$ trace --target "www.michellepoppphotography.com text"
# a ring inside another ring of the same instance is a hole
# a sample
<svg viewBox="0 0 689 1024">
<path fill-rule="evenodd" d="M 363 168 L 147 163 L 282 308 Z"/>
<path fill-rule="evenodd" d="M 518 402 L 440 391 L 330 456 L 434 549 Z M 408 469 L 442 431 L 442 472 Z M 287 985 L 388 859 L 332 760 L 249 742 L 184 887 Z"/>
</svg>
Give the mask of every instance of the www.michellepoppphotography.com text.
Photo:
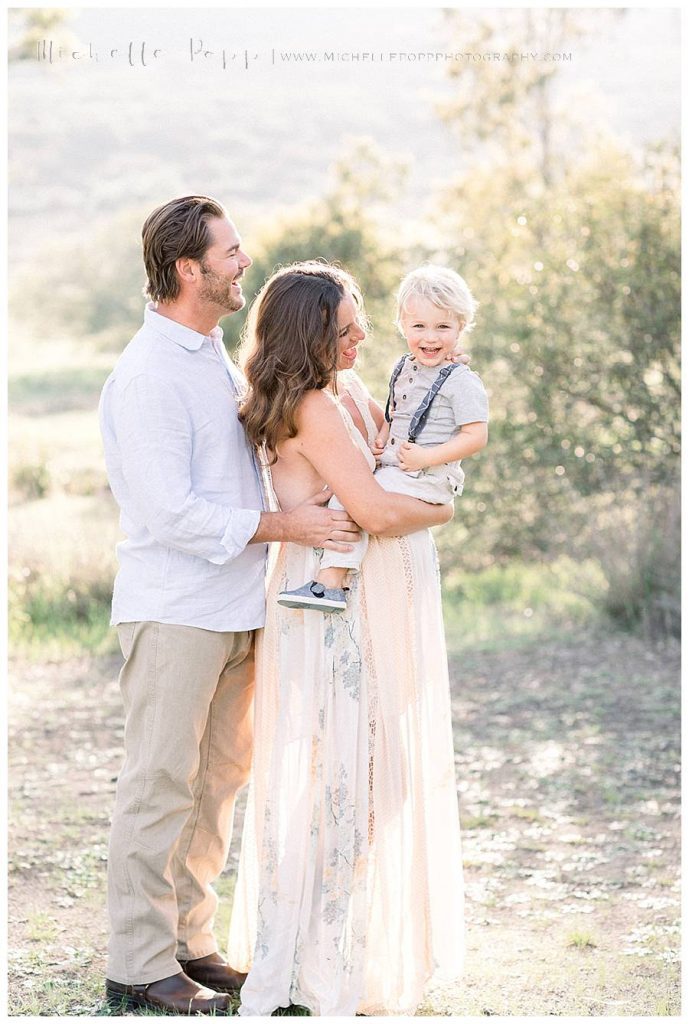
<svg viewBox="0 0 689 1024">
<path fill-rule="evenodd" d="M 185 59 L 190 63 L 223 70 L 241 69 L 246 70 L 255 65 L 271 66 L 289 64 L 299 65 L 384 64 L 401 66 L 458 63 L 458 64 L 499 63 L 522 64 L 532 62 L 570 63 L 573 59 L 572 52 L 543 53 L 527 49 L 510 52 L 443 51 L 433 50 L 403 51 L 366 50 L 293 50 L 274 48 L 261 51 L 244 47 L 238 48 L 210 46 L 202 39 L 191 38 L 177 50 L 159 47 L 145 40 L 132 40 L 116 46 L 97 45 L 91 42 L 77 49 L 46 39 L 37 42 L 35 59 L 44 64 L 103 65 L 124 65 L 143 68 L 155 66 L 169 59 Z"/>
</svg>

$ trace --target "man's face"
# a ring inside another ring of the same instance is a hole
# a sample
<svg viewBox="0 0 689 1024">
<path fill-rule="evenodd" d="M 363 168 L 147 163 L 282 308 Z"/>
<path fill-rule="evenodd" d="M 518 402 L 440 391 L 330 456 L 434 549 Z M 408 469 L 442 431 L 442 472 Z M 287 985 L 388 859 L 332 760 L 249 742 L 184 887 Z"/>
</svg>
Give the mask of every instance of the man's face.
<svg viewBox="0 0 689 1024">
<path fill-rule="evenodd" d="M 233 223 L 225 218 L 212 218 L 208 223 L 208 228 L 212 241 L 200 263 L 201 279 L 198 295 L 201 300 L 220 309 L 223 315 L 237 311 L 246 305 L 240 282 L 245 269 L 251 265 L 252 259 L 241 249 L 241 240 Z"/>
</svg>

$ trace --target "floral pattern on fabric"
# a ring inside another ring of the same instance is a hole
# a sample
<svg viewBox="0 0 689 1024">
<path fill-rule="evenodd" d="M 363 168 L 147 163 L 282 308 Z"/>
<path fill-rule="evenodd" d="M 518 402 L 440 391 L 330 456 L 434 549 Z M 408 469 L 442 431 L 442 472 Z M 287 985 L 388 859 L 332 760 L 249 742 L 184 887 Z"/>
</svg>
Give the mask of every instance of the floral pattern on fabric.
<svg viewBox="0 0 689 1024">
<path fill-rule="evenodd" d="M 352 575 L 347 609 L 339 614 L 283 608 L 275 600 L 279 591 L 315 575 L 318 557 L 311 548 L 282 545 L 270 575 L 265 632 L 258 642 L 254 758 L 228 949 L 233 967 L 250 972 L 241 994 L 240 1015 L 269 1015 L 279 1006 L 298 1004 L 321 1016 L 414 1014 L 429 981 L 459 976 L 463 953 L 463 889 L 448 681 L 435 548 L 429 532 L 421 531 L 406 538 L 372 539 L 360 573 Z"/>
</svg>

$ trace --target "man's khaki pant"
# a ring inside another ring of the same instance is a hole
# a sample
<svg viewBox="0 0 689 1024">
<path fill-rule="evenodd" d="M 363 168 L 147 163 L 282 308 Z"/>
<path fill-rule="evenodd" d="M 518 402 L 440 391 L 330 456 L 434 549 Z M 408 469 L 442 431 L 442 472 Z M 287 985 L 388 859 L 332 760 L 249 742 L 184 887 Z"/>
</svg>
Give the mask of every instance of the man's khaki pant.
<svg viewBox="0 0 689 1024">
<path fill-rule="evenodd" d="M 211 885 L 225 866 L 230 841 L 236 792 L 247 782 L 251 762 L 254 667 L 253 632 L 215 632 L 194 627 L 145 622 L 120 624 L 118 631 L 125 662 L 119 679 L 125 707 L 125 761 L 118 781 L 109 850 L 108 902 L 111 925 L 107 977 L 122 984 L 147 984 L 180 972 L 178 960 L 201 958 L 217 950 L 212 928 L 217 899 Z"/>
</svg>

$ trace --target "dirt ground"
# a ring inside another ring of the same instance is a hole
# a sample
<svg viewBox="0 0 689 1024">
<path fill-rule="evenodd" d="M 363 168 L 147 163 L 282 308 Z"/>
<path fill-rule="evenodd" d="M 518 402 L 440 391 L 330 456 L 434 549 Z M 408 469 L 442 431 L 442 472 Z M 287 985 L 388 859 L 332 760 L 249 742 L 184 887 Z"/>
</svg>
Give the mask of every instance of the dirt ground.
<svg viewBox="0 0 689 1024">
<path fill-rule="evenodd" d="M 592 635 L 589 631 L 518 649 L 466 654 L 451 663 L 466 898 L 467 961 L 461 986 L 432 989 L 418 1014 L 476 1016 L 679 1016 L 680 878 L 679 829 L 679 646 L 655 646 L 623 634 Z M 51 664 L 14 663 L 12 674 L 10 737 L 10 829 L 9 958 L 11 1015 L 108 1015 L 102 999 L 106 935 L 104 900 L 108 827 L 123 736 L 116 658 L 85 659 Z M 236 841 L 220 888 L 223 907 L 217 933 L 223 942 L 237 849 Z"/>
</svg>

